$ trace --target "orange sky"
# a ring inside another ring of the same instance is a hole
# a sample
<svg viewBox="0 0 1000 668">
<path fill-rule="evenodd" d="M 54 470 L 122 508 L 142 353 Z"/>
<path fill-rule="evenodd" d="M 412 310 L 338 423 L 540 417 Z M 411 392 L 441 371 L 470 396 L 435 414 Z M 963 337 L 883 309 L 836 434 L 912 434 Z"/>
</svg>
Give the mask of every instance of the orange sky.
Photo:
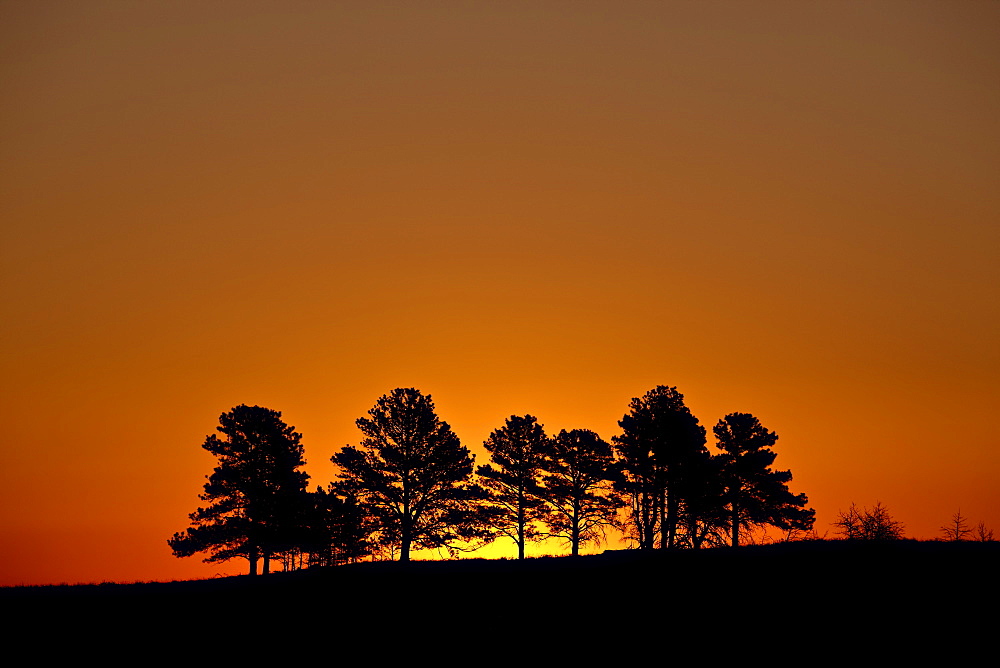
<svg viewBox="0 0 1000 668">
<path fill-rule="evenodd" d="M 184 528 L 214 459 L 199 447 L 223 411 L 243 402 L 277 409 L 302 433 L 314 485 L 333 479 L 332 452 L 361 438 L 353 422 L 392 388 L 413 386 L 433 395 L 440 414 L 484 463 L 481 442 L 511 414 L 534 413 L 549 431 L 588 427 L 610 440 L 630 400 L 659 384 L 676 385 L 708 431 L 726 412 L 751 412 L 779 435 L 777 466 L 794 471 L 793 491 L 808 494 L 821 535 L 849 504 L 886 503 L 910 536 L 932 538 L 955 510 L 1000 530 L 1000 442 L 990 422 L 998 415 L 1000 293 L 1000 3 L 576 2 L 536 3 L 0 2 L 0 218 L 3 228 L 0 298 L 2 453 L 0 584 L 203 577 L 246 569 L 173 558 L 165 539 Z"/>
</svg>

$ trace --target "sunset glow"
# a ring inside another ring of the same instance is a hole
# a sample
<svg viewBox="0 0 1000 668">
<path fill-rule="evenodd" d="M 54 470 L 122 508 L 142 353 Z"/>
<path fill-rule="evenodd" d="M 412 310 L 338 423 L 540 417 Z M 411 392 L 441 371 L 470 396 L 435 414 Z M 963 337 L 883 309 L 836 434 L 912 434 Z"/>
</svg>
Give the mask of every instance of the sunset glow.
<svg viewBox="0 0 1000 668">
<path fill-rule="evenodd" d="M 934 538 L 955 510 L 1000 532 L 1000 440 L 991 426 L 1000 397 L 1000 2 L 839 2 L 243 3 L 61 2 L 0 5 L 0 182 L 3 431 L 0 584 L 182 579 L 246 571 L 244 560 L 218 566 L 173 557 L 165 540 L 185 527 L 214 461 L 200 446 L 224 412 L 240 404 L 267 406 L 302 433 L 311 487 L 333 480 L 332 453 L 361 439 L 354 422 L 393 387 L 419 387 L 482 464 L 484 439 L 511 415 L 536 415 L 548 434 L 588 428 L 610 442 L 631 400 L 658 385 L 676 386 L 708 432 L 726 413 L 751 413 L 778 436 L 776 466 L 793 472 L 792 491 L 807 493 L 822 536 L 843 508 L 884 502 L 912 538 Z M 501 539 L 486 556 L 513 556 L 514 544 Z M 537 551 L 564 553 L 554 542 Z"/>
</svg>

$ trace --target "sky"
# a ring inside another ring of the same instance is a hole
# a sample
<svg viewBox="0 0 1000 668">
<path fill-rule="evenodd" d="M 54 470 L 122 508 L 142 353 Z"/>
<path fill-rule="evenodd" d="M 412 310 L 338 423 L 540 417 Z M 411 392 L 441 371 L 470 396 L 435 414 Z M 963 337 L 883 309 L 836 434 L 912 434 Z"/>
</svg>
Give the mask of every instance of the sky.
<svg viewBox="0 0 1000 668">
<path fill-rule="evenodd" d="M 610 441 L 631 400 L 658 385 L 676 386 L 707 430 L 730 412 L 750 412 L 778 435 L 776 467 L 793 471 L 792 491 L 807 493 L 819 535 L 833 536 L 839 510 L 883 502 L 912 538 L 934 538 L 955 511 L 1000 531 L 1000 438 L 990 424 L 1000 415 L 1000 3 L 994 2 L 198 2 L 0 2 L 0 473 L 0 585 L 182 579 L 245 571 L 245 561 L 214 565 L 173 557 L 165 540 L 185 528 L 214 459 L 200 447 L 222 413 L 239 404 L 272 407 L 301 433 L 313 486 L 335 478 L 331 454 L 362 439 L 354 421 L 396 386 L 431 393 L 440 416 L 485 464 L 484 439 L 510 415 L 535 414 L 547 430 L 591 428 Z M 509 541 L 490 554 L 516 555 Z"/>
</svg>

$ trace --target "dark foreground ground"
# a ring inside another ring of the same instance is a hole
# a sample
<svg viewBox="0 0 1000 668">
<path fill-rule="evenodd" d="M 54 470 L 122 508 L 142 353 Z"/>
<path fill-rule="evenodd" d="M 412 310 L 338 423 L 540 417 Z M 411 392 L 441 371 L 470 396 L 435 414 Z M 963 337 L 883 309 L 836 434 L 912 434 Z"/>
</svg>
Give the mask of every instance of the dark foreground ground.
<svg viewBox="0 0 1000 668">
<path fill-rule="evenodd" d="M 976 647 L 994 647 L 999 625 L 1000 543 L 948 543 L 905 541 L 881 545 L 818 541 L 741 548 L 647 554 L 622 550 L 595 556 L 533 559 L 524 562 L 475 560 L 400 563 L 363 563 L 320 570 L 186 582 L 2 588 L 0 604 L 11 620 L 4 625 L 7 639 L 35 643 L 37 634 L 46 637 L 49 651 L 101 649 L 135 659 L 154 648 L 172 663 L 185 663 L 196 658 L 319 661 L 334 663 L 434 662 L 438 664 L 501 665 L 531 656 L 530 665 L 627 661 L 628 657 L 656 655 L 657 663 L 712 662 L 725 656 L 779 656 L 807 664 L 828 656 L 865 656 L 872 660 L 922 656 L 952 647 L 952 660 L 961 660 Z"/>
</svg>

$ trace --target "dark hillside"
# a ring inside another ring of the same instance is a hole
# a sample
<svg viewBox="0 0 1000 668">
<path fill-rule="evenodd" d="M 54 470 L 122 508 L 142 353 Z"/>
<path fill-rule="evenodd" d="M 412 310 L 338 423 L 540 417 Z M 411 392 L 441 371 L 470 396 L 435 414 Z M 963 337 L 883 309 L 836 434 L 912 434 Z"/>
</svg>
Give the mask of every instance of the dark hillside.
<svg viewBox="0 0 1000 668">
<path fill-rule="evenodd" d="M 44 619 L 46 626 L 90 633 L 109 628 L 128 629 L 136 637 L 248 634 L 268 647 L 289 632 L 299 637 L 335 637 L 339 647 L 403 655 L 430 642 L 440 651 L 480 651 L 479 643 L 511 642 L 526 652 L 565 651 L 575 656 L 669 643 L 693 643 L 692 651 L 710 651 L 740 643 L 786 643 L 802 649 L 832 642 L 835 649 L 849 636 L 869 632 L 933 639 L 947 628 L 960 627 L 965 634 L 995 621 L 1000 543 L 948 543 L 905 541 L 883 544 L 816 541 L 765 546 L 659 553 L 616 551 L 594 556 L 534 559 L 522 562 L 479 560 L 363 563 L 321 570 L 188 582 L 7 588 L 0 591 L 4 610 L 22 610 L 21 619 Z"/>
</svg>

